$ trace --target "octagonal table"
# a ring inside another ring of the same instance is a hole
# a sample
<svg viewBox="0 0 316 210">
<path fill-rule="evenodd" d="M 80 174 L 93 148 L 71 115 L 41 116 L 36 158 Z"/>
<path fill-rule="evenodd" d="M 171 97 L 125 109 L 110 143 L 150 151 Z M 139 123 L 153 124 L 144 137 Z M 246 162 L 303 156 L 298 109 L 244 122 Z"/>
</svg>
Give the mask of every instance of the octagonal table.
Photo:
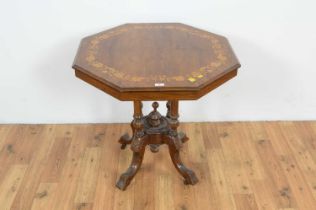
<svg viewBox="0 0 316 210">
<path fill-rule="evenodd" d="M 156 23 L 154 24 L 125 24 L 87 37 L 82 40 L 73 65 L 77 77 L 122 101 L 134 101 L 134 115 L 131 123 L 132 137 L 125 134 L 119 140 L 122 150 L 130 143 L 133 154 L 132 162 L 126 172 L 121 175 L 116 185 L 120 190 L 125 190 L 140 167 L 142 162 L 146 145 L 149 145 L 152 152 L 157 152 L 160 144 L 167 144 L 173 164 L 184 179 L 184 183 L 193 185 L 199 181 L 194 172 L 186 167 L 179 158 L 181 145 L 189 139 L 185 134 L 177 130 L 179 125 L 178 100 L 194 100 L 199 98 L 225 82 L 235 76 L 240 65 L 226 38 L 222 36 L 179 23 Z M 166 101 L 167 112 L 164 117 L 157 111 L 158 103 L 153 101 L 153 111 L 144 116 L 142 112 L 142 101 L 155 100 Z"/>
</svg>

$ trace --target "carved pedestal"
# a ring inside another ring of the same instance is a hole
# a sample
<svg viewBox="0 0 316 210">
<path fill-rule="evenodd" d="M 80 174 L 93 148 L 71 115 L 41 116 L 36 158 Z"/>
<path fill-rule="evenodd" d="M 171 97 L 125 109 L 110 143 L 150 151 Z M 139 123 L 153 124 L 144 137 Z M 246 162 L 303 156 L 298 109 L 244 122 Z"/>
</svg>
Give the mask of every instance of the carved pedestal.
<svg viewBox="0 0 316 210">
<path fill-rule="evenodd" d="M 167 101 L 167 108 L 168 110 L 166 116 L 162 116 L 157 110 L 158 106 L 159 106 L 157 102 L 153 102 L 152 107 L 153 105 L 154 110 L 146 116 L 143 116 L 142 111 L 142 105 L 141 101 L 134 101 L 134 118 L 131 124 L 133 134 L 130 138 L 127 133 L 121 137 L 119 141 L 121 144 L 121 149 L 125 149 L 127 144 L 131 144 L 131 149 L 133 152 L 132 162 L 126 172 L 121 175 L 116 185 L 120 190 L 125 190 L 141 166 L 145 150 L 146 145 L 149 145 L 152 152 L 158 152 L 160 144 L 167 144 L 172 161 L 177 170 L 184 177 L 184 183 L 193 185 L 197 183 L 198 181 L 194 172 L 186 167 L 182 162 L 180 158 L 180 149 L 183 143 L 189 139 L 184 133 L 176 131 L 179 125 L 178 116 L 178 100 Z"/>
</svg>

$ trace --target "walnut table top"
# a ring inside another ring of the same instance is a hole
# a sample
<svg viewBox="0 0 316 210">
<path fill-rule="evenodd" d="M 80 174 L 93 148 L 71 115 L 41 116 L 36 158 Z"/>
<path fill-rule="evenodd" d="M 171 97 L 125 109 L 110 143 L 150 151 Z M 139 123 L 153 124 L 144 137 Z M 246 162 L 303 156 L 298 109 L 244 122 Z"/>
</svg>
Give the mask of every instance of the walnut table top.
<svg viewBox="0 0 316 210">
<path fill-rule="evenodd" d="M 178 23 L 158 23 L 154 24 L 127 24 L 116 27 L 85 38 L 82 40 L 76 57 L 73 66 L 78 77 L 121 100 L 162 100 L 175 99 L 184 100 L 197 99 L 237 74 L 237 70 L 240 65 L 231 48 L 226 38 L 222 36 Z"/>
</svg>

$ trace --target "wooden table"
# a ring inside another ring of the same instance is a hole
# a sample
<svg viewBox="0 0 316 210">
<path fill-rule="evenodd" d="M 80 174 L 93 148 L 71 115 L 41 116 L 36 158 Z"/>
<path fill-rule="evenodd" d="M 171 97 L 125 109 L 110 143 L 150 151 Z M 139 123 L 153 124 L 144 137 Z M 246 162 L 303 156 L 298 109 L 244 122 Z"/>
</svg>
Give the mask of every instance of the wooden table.
<svg viewBox="0 0 316 210">
<path fill-rule="evenodd" d="M 172 161 L 174 165 L 184 179 L 184 183 L 193 185 L 199 182 L 194 172 L 186 167 L 179 158 L 181 145 L 189 139 L 185 134 L 177 130 L 179 125 L 178 100 L 196 100 L 233 77 L 237 75 L 237 70 L 240 65 L 225 37 L 182 24 L 176 23 L 159 23 L 154 24 L 125 24 L 85 38 L 81 42 L 78 52 L 73 65 L 77 77 L 122 101 L 134 101 L 134 113 L 131 125 L 133 133 L 132 138 L 125 134 L 118 140 L 123 150 L 130 143 L 133 154 L 132 162 L 126 172 L 121 175 L 116 185 L 120 190 L 125 190 L 140 167 L 142 162 L 146 145 L 149 145 L 152 152 L 157 152 L 160 144 L 167 144 Z M 158 103 L 153 101 L 153 111 L 144 116 L 142 112 L 142 101 L 155 100 L 167 101 L 167 112 L 164 117 L 157 111 Z"/>
</svg>

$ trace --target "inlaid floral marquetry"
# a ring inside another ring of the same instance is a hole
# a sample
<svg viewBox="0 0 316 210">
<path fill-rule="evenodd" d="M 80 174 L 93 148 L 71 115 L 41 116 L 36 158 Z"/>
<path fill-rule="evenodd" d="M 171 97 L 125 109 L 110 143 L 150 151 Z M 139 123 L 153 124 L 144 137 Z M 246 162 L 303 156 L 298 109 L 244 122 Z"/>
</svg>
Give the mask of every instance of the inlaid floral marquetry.
<svg viewBox="0 0 316 210">
<path fill-rule="evenodd" d="M 222 36 L 185 25 L 177 23 L 158 23 L 154 24 L 127 24 L 119 26 L 85 38 L 82 41 L 76 58 L 74 62 L 74 68 L 82 73 L 86 74 L 121 92 L 142 90 L 144 87 L 148 90 L 178 90 L 185 89 L 198 90 L 211 83 L 220 77 L 233 70 L 235 70 L 240 66 L 226 38 Z"/>
</svg>

